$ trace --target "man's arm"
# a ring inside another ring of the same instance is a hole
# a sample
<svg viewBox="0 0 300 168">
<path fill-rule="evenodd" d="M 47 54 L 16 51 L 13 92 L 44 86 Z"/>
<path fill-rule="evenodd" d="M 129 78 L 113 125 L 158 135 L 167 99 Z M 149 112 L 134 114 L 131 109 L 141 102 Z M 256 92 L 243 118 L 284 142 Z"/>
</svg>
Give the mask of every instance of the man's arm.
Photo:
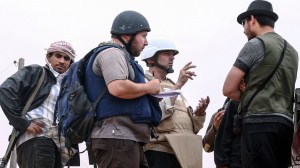
<svg viewBox="0 0 300 168">
<path fill-rule="evenodd" d="M 193 62 L 188 62 L 180 71 L 177 82 L 175 84 L 172 89 L 175 90 L 181 89 L 186 83 L 189 79 L 192 80 L 194 79 L 192 78 L 198 76 L 194 73 L 196 72 L 191 71 L 191 69 L 197 67 L 191 63 Z M 177 96 L 173 97 L 170 98 L 171 102 L 171 105 L 174 105 L 177 98 Z"/>
<path fill-rule="evenodd" d="M 215 140 L 216 135 L 218 130 L 220 126 L 220 124 L 224 115 L 224 111 L 226 110 L 222 110 L 222 111 L 215 112 L 211 118 L 210 122 L 205 135 L 204 136 L 202 141 L 204 150 L 207 152 L 212 152 L 214 150 Z"/>
<path fill-rule="evenodd" d="M 22 109 L 26 103 L 30 94 L 34 88 L 35 87 L 34 82 L 36 85 L 38 78 L 33 78 L 33 76 L 36 76 L 40 71 L 36 70 L 40 67 L 34 66 L 26 66 L 8 78 L 1 84 L 0 89 L 0 104 L 4 113 L 8 119 L 10 124 L 19 131 L 23 132 L 24 131 L 25 131 L 30 124 L 30 121 L 27 120 L 25 116 L 21 116 Z M 35 72 L 37 73 L 32 73 Z"/>
<path fill-rule="evenodd" d="M 203 148 L 206 152 L 212 152 L 214 148 L 215 138 L 215 136 L 217 132 L 217 130 L 215 130 L 213 125 L 214 121 L 214 119 L 216 115 L 219 112 L 217 112 L 213 114 L 211 118 L 205 134 L 202 140 Z"/>
<path fill-rule="evenodd" d="M 108 89 L 108 90 L 113 96 L 125 99 L 131 99 L 135 98 L 140 97 L 147 94 L 155 94 L 159 93 L 160 89 L 160 83 L 158 79 L 154 79 L 146 83 L 135 83 L 131 81 L 126 79 L 127 80 L 115 80 L 111 82 L 107 85 Z"/>
<path fill-rule="evenodd" d="M 245 75 L 245 72 L 234 66 L 233 66 L 227 76 L 224 83 L 223 88 L 223 95 L 237 101 L 241 100 L 240 99 L 241 94 L 240 87 L 241 82 L 243 82 L 243 79 Z"/>
<path fill-rule="evenodd" d="M 245 84 L 243 80 L 246 74 L 247 74 L 261 63 L 264 57 L 264 46 L 262 42 L 262 41 L 257 38 L 252 39 L 246 43 L 240 52 L 233 66 L 227 76 L 223 86 L 223 94 L 228 97 L 239 102 L 241 93 L 240 89 L 244 90 L 245 88 Z"/>
</svg>

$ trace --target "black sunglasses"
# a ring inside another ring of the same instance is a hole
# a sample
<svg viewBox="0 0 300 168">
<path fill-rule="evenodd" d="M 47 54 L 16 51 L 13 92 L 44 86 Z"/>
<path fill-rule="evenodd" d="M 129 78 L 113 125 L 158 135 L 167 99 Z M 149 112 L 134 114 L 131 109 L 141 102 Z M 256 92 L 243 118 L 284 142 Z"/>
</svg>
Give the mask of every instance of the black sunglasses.
<svg viewBox="0 0 300 168">
<path fill-rule="evenodd" d="M 248 22 L 249 18 L 245 18 L 245 19 L 241 21 L 242 26 L 244 26 L 247 20 Z"/>
</svg>

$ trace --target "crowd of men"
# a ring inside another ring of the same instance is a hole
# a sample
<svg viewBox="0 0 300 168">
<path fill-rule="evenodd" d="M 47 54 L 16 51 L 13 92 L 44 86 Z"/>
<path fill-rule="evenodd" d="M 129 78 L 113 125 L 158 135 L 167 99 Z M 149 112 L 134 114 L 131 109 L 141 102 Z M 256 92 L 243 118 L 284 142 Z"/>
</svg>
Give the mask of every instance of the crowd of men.
<svg viewBox="0 0 300 168">
<path fill-rule="evenodd" d="M 298 53 L 283 37 L 276 33 L 274 29 L 278 16 L 273 10 L 272 3 L 262 0 L 253 0 L 245 12 L 241 13 L 237 18 L 237 22 L 242 25 L 248 41 L 241 50 L 237 57 L 224 82 L 223 93 L 227 99 L 221 109 L 212 116 L 207 131 L 202 140 L 198 133 L 205 121 L 206 109 L 210 102 L 209 96 L 199 99 L 196 107 L 192 108 L 182 92 L 174 96 L 158 98 L 154 96 L 160 93 L 183 88 L 187 82 L 192 80 L 197 76 L 193 69 L 197 67 L 191 62 L 187 62 L 180 71 L 176 81 L 171 80 L 167 75 L 174 72 L 173 66 L 175 58 L 179 56 L 179 51 L 174 43 L 168 39 L 159 37 L 148 40 L 147 35 L 151 30 L 149 22 L 142 14 L 135 11 L 123 11 L 114 18 L 110 32 L 111 36 L 110 41 L 102 44 L 112 44 L 120 47 L 109 47 L 96 55 L 89 69 L 84 73 L 94 79 L 85 82 L 87 93 L 95 94 L 103 88 L 107 89 L 95 110 L 95 122 L 91 131 L 91 153 L 97 166 L 101 168 L 140 168 L 144 167 L 157 168 L 201 168 L 203 163 L 202 156 L 202 147 L 207 152 L 214 151 L 214 158 L 216 167 L 225 168 L 261 168 L 269 167 L 276 168 L 288 168 L 291 164 L 291 149 L 294 130 L 293 115 L 294 94 L 298 63 Z M 17 162 L 20 168 L 56 168 L 72 165 L 72 154 L 76 154 L 79 150 L 72 148 L 71 150 L 65 146 L 65 139 L 61 131 L 59 122 L 61 117 L 56 105 L 61 93 L 61 82 L 68 73 L 69 68 L 75 60 L 76 54 L 71 44 L 65 41 L 56 41 L 51 44 L 47 50 L 45 58 L 46 66 L 34 65 L 26 66 L 5 80 L 0 87 L 0 104 L 10 124 L 21 133 L 16 144 L 17 150 Z M 38 82 L 43 69 L 46 73 L 43 82 L 25 116 L 20 115 Z M 135 60 L 139 55 L 148 68 L 145 72 L 140 64 Z M 157 103 L 161 110 L 153 109 Z"/>
</svg>

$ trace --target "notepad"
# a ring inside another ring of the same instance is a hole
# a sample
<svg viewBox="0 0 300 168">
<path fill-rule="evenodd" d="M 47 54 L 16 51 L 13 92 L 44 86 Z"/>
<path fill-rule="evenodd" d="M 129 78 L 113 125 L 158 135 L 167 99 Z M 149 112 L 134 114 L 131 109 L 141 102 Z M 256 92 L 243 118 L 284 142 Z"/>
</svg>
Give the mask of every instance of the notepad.
<svg viewBox="0 0 300 168">
<path fill-rule="evenodd" d="M 166 90 L 168 91 L 164 91 L 154 95 L 151 95 L 158 98 L 164 98 L 177 96 L 182 92 L 179 90 Z"/>
</svg>

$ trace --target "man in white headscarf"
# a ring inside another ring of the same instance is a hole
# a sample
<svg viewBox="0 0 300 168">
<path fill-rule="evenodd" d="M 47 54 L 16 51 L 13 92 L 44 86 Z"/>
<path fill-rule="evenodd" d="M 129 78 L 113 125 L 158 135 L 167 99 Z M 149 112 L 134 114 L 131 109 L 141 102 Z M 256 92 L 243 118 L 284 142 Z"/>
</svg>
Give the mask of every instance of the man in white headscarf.
<svg viewBox="0 0 300 168">
<path fill-rule="evenodd" d="M 69 160 L 69 156 L 64 144 L 64 139 L 58 132 L 56 103 L 60 92 L 60 84 L 76 55 L 72 46 L 68 43 L 64 41 L 58 41 L 51 44 L 46 53 L 46 64 L 44 67 L 37 65 L 26 66 L 5 80 L 0 87 L 0 104 L 9 122 L 21 135 L 17 142 L 17 162 L 20 168 L 31 168 L 35 167 L 44 168 L 52 168 L 63 167 Z M 37 84 L 44 68 L 45 72 L 45 78 L 27 113 L 24 117 L 21 114 L 26 103 Z"/>
</svg>

